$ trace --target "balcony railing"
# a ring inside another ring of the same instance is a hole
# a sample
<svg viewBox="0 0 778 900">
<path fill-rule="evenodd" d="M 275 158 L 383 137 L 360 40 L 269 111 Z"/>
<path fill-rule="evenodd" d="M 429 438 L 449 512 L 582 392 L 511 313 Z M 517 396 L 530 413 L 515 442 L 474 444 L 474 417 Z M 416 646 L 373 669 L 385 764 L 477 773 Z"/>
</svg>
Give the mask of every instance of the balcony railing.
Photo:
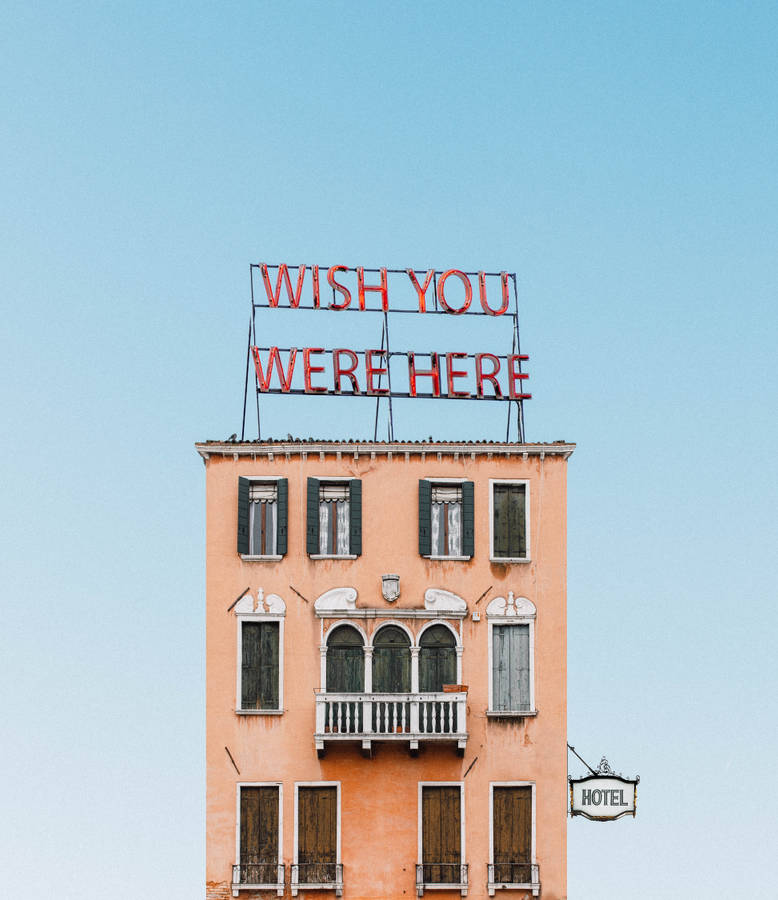
<svg viewBox="0 0 778 900">
<path fill-rule="evenodd" d="M 283 896 L 285 884 L 285 866 L 281 864 L 262 862 L 242 862 L 233 866 L 232 885 L 233 896 L 238 896 L 240 890 L 276 890 L 278 896 Z"/>
<path fill-rule="evenodd" d="M 337 897 L 342 896 L 343 888 L 343 865 L 339 863 L 323 862 L 293 864 L 291 868 L 291 878 L 290 883 L 292 896 L 297 896 L 299 890 L 334 890 Z"/>
<path fill-rule="evenodd" d="M 416 865 L 416 887 L 418 896 L 422 896 L 425 890 L 459 890 L 462 896 L 466 896 L 468 889 L 468 864 L 452 863 L 427 863 Z"/>
<path fill-rule="evenodd" d="M 516 889 L 531 890 L 533 896 L 538 896 L 540 892 L 539 871 L 538 864 L 514 861 L 491 864 L 487 865 L 488 875 L 488 892 L 490 896 L 494 896 L 497 889 Z"/>
<path fill-rule="evenodd" d="M 466 720 L 466 692 L 441 692 L 437 693 L 361 693 L 320 693 L 316 695 L 316 747 L 322 754 L 326 741 L 361 740 L 364 749 L 369 750 L 371 739 L 408 741 L 411 750 L 416 750 L 420 741 L 455 741 L 459 750 L 463 752 L 467 741 Z"/>
</svg>

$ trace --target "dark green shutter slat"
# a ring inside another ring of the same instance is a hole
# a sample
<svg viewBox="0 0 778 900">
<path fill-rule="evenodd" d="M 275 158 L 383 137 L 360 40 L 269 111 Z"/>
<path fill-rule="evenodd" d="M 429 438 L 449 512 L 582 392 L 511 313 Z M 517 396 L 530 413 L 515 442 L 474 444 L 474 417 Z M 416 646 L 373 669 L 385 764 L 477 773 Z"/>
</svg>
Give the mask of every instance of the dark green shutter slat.
<svg viewBox="0 0 778 900">
<path fill-rule="evenodd" d="M 237 552 L 243 554 L 249 554 L 249 479 L 241 477 L 239 477 L 238 492 L 238 511 L 237 534 Z"/>
<path fill-rule="evenodd" d="M 261 690 L 260 684 L 261 680 L 259 660 L 259 649 L 261 640 L 260 623 L 250 622 L 244 622 L 241 630 L 242 634 L 241 661 L 242 668 L 241 675 L 241 709 L 258 709 Z"/>
<path fill-rule="evenodd" d="M 351 479 L 349 483 L 349 502 L 350 524 L 350 553 L 359 556 L 362 552 L 362 482 L 358 479 Z"/>
<path fill-rule="evenodd" d="M 419 480 L 419 554 L 422 556 L 431 556 L 431 482 L 427 480 Z"/>
<path fill-rule="evenodd" d="M 307 488 L 306 547 L 308 555 L 315 555 L 319 553 L 319 480 L 308 476 L 307 481 Z"/>
<path fill-rule="evenodd" d="M 464 556 L 472 557 L 474 554 L 474 483 L 467 481 L 462 484 L 463 514 L 463 529 L 462 552 Z"/>
<path fill-rule="evenodd" d="M 283 478 L 278 480 L 277 487 L 277 536 L 276 553 L 282 556 L 286 555 L 288 547 L 288 479 Z"/>
</svg>

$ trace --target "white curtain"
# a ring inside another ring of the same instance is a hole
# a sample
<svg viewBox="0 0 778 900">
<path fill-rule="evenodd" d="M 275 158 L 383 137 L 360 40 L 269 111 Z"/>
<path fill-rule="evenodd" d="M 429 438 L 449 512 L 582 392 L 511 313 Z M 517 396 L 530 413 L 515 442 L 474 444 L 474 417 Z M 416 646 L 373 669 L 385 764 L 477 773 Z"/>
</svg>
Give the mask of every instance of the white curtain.
<svg viewBox="0 0 778 900">
<path fill-rule="evenodd" d="M 461 503 L 450 503 L 448 506 L 448 516 L 449 538 L 448 555 L 457 556 L 462 555 L 462 508 Z"/>
<path fill-rule="evenodd" d="M 339 501 L 332 506 L 337 508 L 337 555 L 344 556 L 350 554 L 350 539 L 349 535 L 350 527 L 350 506 L 349 501 Z"/>
<path fill-rule="evenodd" d="M 333 555 L 344 556 L 350 554 L 350 505 L 348 500 L 321 500 L 319 507 L 319 553 L 323 555 Z M 335 546 L 333 546 L 333 522 L 335 530 Z"/>
</svg>

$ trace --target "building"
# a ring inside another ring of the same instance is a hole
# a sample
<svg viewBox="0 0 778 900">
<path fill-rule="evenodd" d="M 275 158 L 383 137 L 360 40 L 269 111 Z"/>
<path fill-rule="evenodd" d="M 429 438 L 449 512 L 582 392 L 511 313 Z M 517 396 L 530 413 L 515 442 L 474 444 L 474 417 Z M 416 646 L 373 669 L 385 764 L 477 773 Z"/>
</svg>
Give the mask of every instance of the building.
<svg viewBox="0 0 778 900">
<path fill-rule="evenodd" d="M 207 899 L 305 896 L 306 900 L 338 896 L 370 900 L 416 896 L 484 898 L 490 896 L 566 898 L 567 781 L 566 714 L 566 467 L 572 444 L 294 441 L 196 444 L 205 463 L 207 504 Z"/>
</svg>

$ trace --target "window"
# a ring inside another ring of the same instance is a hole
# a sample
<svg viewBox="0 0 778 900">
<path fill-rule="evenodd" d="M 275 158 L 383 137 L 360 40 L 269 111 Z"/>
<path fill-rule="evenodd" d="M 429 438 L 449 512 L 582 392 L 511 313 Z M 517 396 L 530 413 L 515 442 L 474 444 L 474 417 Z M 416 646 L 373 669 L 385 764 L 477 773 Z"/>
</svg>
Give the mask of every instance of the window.
<svg viewBox="0 0 778 900">
<path fill-rule="evenodd" d="M 280 809 L 281 784 L 240 784 L 238 788 L 238 836 L 237 861 L 233 869 L 232 894 L 237 895 L 239 889 L 282 888 L 284 883 L 284 868 L 282 863 Z"/>
<path fill-rule="evenodd" d="M 419 682 L 419 691 L 424 692 L 442 692 L 444 684 L 457 684 L 457 666 L 456 641 L 452 632 L 444 625 L 437 624 L 429 627 L 423 631 L 420 637 Z"/>
<path fill-rule="evenodd" d="M 295 848 L 291 882 L 292 896 L 296 896 L 300 889 L 334 889 L 338 897 L 342 894 L 343 886 L 342 866 L 339 862 L 340 854 L 340 820 L 339 783 L 299 784 L 295 786 L 296 795 L 295 812 Z"/>
<path fill-rule="evenodd" d="M 361 523 L 362 501 L 361 481 L 357 479 L 342 481 L 307 478 L 307 553 L 313 557 L 349 557 L 362 555 L 362 534 Z"/>
<path fill-rule="evenodd" d="M 260 559 L 278 559 L 287 553 L 288 489 L 288 479 L 261 480 L 241 477 L 239 481 L 238 500 L 238 552 L 245 557 Z"/>
<path fill-rule="evenodd" d="M 410 641 L 407 635 L 400 627 L 393 625 L 382 626 L 377 632 L 373 642 L 372 667 L 372 690 L 376 693 L 411 693 L 411 664 Z"/>
<path fill-rule="evenodd" d="M 420 895 L 426 888 L 444 885 L 466 892 L 467 882 L 467 865 L 463 864 L 464 848 L 464 808 L 461 783 L 428 784 L 419 783 L 420 794 L 419 863 L 417 867 L 417 889 Z"/>
<path fill-rule="evenodd" d="M 419 552 L 421 556 L 436 558 L 471 558 L 474 552 L 474 482 L 436 482 L 428 480 L 419 480 Z"/>
<path fill-rule="evenodd" d="M 281 623 L 277 621 L 252 621 L 243 619 L 239 623 L 241 655 L 239 695 L 241 711 L 268 710 L 279 711 L 280 707 L 279 673 L 280 669 L 280 633 Z"/>
<path fill-rule="evenodd" d="M 493 598 L 487 608 L 490 677 L 488 714 L 496 716 L 519 716 L 534 715 L 534 647 L 535 607 L 530 601 L 523 597 L 516 598 L 510 591 L 507 600 L 502 597 Z"/>
<path fill-rule="evenodd" d="M 493 561 L 512 562 L 529 561 L 529 507 L 528 482 L 507 482 L 494 480 L 490 482 L 491 492 L 491 557 Z"/>
<path fill-rule="evenodd" d="M 491 861 L 488 874 L 488 891 L 490 896 L 494 896 L 496 888 L 507 886 L 532 890 L 533 895 L 538 896 L 540 889 L 538 867 L 534 862 L 534 785 L 525 783 L 490 784 L 492 813 L 491 830 Z"/>
</svg>

